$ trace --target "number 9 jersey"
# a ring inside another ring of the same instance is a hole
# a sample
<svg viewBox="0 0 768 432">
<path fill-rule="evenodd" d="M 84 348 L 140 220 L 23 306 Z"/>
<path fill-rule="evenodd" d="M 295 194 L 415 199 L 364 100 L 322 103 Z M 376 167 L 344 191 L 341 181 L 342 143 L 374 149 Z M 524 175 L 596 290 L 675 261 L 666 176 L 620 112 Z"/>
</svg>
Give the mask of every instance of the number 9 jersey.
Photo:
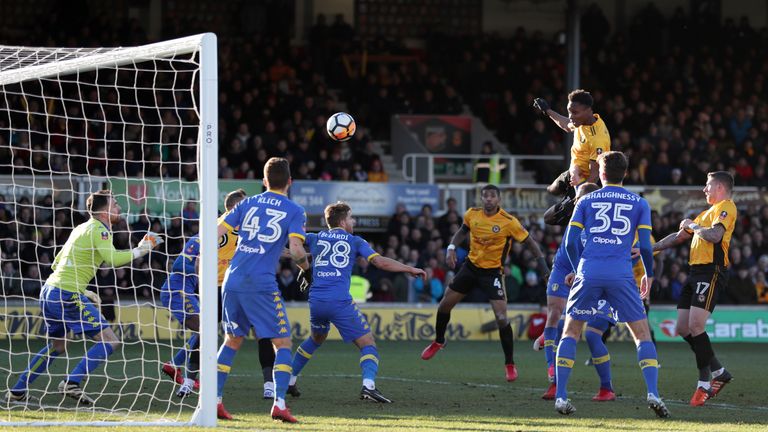
<svg viewBox="0 0 768 432">
<path fill-rule="evenodd" d="M 352 297 L 349 289 L 352 269 L 358 256 L 362 256 L 369 261 L 378 255 L 370 246 L 367 241 L 340 228 L 336 228 L 326 231 L 322 231 L 316 234 L 307 234 L 306 241 L 313 259 L 313 282 L 309 294 L 309 300 L 328 300 L 351 301 Z"/>
<path fill-rule="evenodd" d="M 277 291 L 276 271 L 277 263 L 289 237 L 297 237 L 304 241 L 306 217 L 304 209 L 284 195 L 273 191 L 268 191 L 261 194 L 249 197 L 243 200 L 224 216 L 222 224 L 232 231 L 234 227 L 239 227 L 237 248 L 224 278 L 223 286 L 225 291 L 240 292 L 272 292 Z"/>
</svg>

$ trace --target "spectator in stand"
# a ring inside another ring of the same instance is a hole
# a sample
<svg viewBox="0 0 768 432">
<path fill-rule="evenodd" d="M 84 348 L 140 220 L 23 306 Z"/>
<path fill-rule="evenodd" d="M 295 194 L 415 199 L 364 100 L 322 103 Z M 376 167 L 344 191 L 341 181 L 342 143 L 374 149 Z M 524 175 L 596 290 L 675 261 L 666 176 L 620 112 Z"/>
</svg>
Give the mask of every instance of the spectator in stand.
<svg viewBox="0 0 768 432">
<path fill-rule="evenodd" d="M 380 159 L 377 158 L 372 160 L 370 169 L 368 173 L 368 182 L 381 182 L 385 183 L 388 182 L 388 174 L 384 171 L 383 166 Z"/>
</svg>

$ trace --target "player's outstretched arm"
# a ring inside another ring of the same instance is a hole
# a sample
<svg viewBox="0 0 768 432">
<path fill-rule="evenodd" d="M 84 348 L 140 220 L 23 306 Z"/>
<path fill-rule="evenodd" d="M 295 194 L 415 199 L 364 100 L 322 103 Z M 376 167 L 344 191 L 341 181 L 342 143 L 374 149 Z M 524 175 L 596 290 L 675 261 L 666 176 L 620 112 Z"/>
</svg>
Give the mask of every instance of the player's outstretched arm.
<svg viewBox="0 0 768 432">
<path fill-rule="evenodd" d="M 721 241 L 725 232 L 723 225 L 719 224 L 709 228 L 702 227 L 689 219 L 686 219 L 681 222 L 680 228 L 684 230 L 686 229 L 699 236 L 706 241 L 712 243 L 717 243 Z"/>
<path fill-rule="evenodd" d="M 693 234 L 688 233 L 684 228 L 679 231 L 671 234 L 667 236 L 655 243 L 652 247 L 653 252 L 661 251 L 681 244 L 691 239 Z"/>
<path fill-rule="evenodd" d="M 416 277 L 420 277 L 426 282 L 426 272 L 421 269 L 406 265 L 394 260 L 380 255 L 376 255 L 371 259 L 371 263 L 378 268 L 390 272 L 403 272 L 408 273 L 412 276 Z"/>
<path fill-rule="evenodd" d="M 94 238 L 94 244 L 104 262 L 113 267 L 118 267 L 129 263 L 134 259 L 141 257 L 147 254 L 155 247 L 165 242 L 158 234 L 149 232 L 144 236 L 137 246 L 131 250 L 116 250 L 112 242 L 111 235 L 106 237 L 101 233 L 94 231 L 94 236 L 100 236 L 100 238 Z"/>
<path fill-rule="evenodd" d="M 545 257 L 536 241 L 532 239 L 530 235 L 529 235 L 524 242 L 524 243 L 529 249 L 537 260 L 537 269 L 543 279 L 547 279 L 550 273 L 549 265 L 547 265 Z"/>
<path fill-rule="evenodd" d="M 549 105 L 545 99 L 541 98 L 536 98 L 534 101 L 534 107 L 539 110 L 542 114 L 546 115 L 556 124 L 562 129 L 567 132 L 571 132 L 571 130 L 568 126 L 570 122 L 569 118 L 558 113 L 551 109 Z"/>
</svg>

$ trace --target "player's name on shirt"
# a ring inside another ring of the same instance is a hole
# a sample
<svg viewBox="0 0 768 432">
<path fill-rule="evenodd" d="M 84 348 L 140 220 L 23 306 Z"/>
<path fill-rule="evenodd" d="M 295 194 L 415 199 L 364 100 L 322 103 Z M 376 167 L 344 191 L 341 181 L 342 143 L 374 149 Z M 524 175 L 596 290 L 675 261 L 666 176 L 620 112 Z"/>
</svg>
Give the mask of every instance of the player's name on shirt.
<svg viewBox="0 0 768 432">
<path fill-rule="evenodd" d="M 335 239 L 342 240 L 346 240 L 350 238 L 350 234 L 345 231 L 332 230 L 334 231 L 321 231 L 317 233 L 317 236 L 321 238 Z"/>
<path fill-rule="evenodd" d="M 640 196 L 629 192 L 605 191 L 594 191 L 584 197 L 584 198 L 593 199 L 619 199 L 629 201 L 634 201 L 639 202 L 641 198 Z"/>
<path fill-rule="evenodd" d="M 275 206 L 281 206 L 283 202 L 283 200 L 279 198 L 266 196 L 262 195 L 258 195 L 260 196 L 257 196 L 257 203 L 260 204 L 265 204 Z"/>
</svg>

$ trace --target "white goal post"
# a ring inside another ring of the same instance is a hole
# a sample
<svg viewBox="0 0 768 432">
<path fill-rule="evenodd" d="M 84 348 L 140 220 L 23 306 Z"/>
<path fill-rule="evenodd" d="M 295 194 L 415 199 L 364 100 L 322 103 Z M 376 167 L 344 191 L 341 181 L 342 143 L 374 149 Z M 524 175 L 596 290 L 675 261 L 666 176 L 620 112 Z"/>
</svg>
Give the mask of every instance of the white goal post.
<svg viewBox="0 0 768 432">
<path fill-rule="evenodd" d="M 0 241 L 4 246 L 1 266 L 7 264 L 8 276 L 3 272 L 3 306 L 0 310 L 0 392 L 10 388 L 40 347 L 48 346 L 36 297 L 17 287 L 45 283 L 45 276 L 30 277 L 50 263 L 54 249 L 58 253 L 66 238 L 58 233 L 68 230 L 55 220 L 62 212 L 61 202 L 72 208 L 72 220 L 89 192 L 99 189 L 88 184 L 127 185 L 119 198 L 128 227 L 143 215 L 132 213 L 138 198 L 127 192 L 129 184 L 157 185 L 160 189 L 180 185 L 186 188 L 178 202 L 155 202 L 159 209 L 154 215 L 147 204 L 142 210 L 169 233 L 181 206 L 191 202 L 199 206 L 199 219 L 182 219 L 184 226 L 198 224 L 200 239 L 200 392 L 179 401 L 174 396 L 175 385 L 157 371 L 179 346 L 178 337 L 161 342 L 159 334 L 184 334 L 179 324 L 161 311 L 157 273 L 167 276 L 169 269 L 147 267 L 149 295 L 115 299 L 115 308 L 122 321 L 114 327 L 135 329 L 139 339 L 126 342 L 95 371 L 95 386 L 102 390 L 91 407 L 83 407 L 57 395 L 51 376 L 69 371 L 91 342 L 72 341 L 66 355 L 62 356 L 28 388 L 42 395 L 38 405 L 0 406 L 0 428 L 13 425 L 170 425 L 216 426 L 216 358 L 218 346 L 217 240 L 218 184 L 218 107 L 217 38 L 212 32 L 138 47 L 116 48 L 47 48 L 0 46 L 0 205 L 11 215 Z M 132 286 L 102 285 L 97 272 L 96 290 L 128 291 Z M 135 316 L 154 315 L 155 323 L 127 321 L 135 309 Z M 117 271 L 132 275 L 132 263 Z M 183 245 L 190 236 L 186 233 L 175 239 Z M 126 239 L 139 233 L 128 230 L 122 234 Z M 51 231 L 54 241 L 40 244 Z M 83 390 L 96 392 L 89 381 Z M 169 264 L 177 257 L 168 250 Z M 148 358 L 134 358 L 135 353 L 147 354 Z M 53 195 L 44 203 L 43 193 Z M 19 327 L 11 328 L 12 317 Z M 135 150 L 127 151 L 128 142 Z"/>
</svg>

